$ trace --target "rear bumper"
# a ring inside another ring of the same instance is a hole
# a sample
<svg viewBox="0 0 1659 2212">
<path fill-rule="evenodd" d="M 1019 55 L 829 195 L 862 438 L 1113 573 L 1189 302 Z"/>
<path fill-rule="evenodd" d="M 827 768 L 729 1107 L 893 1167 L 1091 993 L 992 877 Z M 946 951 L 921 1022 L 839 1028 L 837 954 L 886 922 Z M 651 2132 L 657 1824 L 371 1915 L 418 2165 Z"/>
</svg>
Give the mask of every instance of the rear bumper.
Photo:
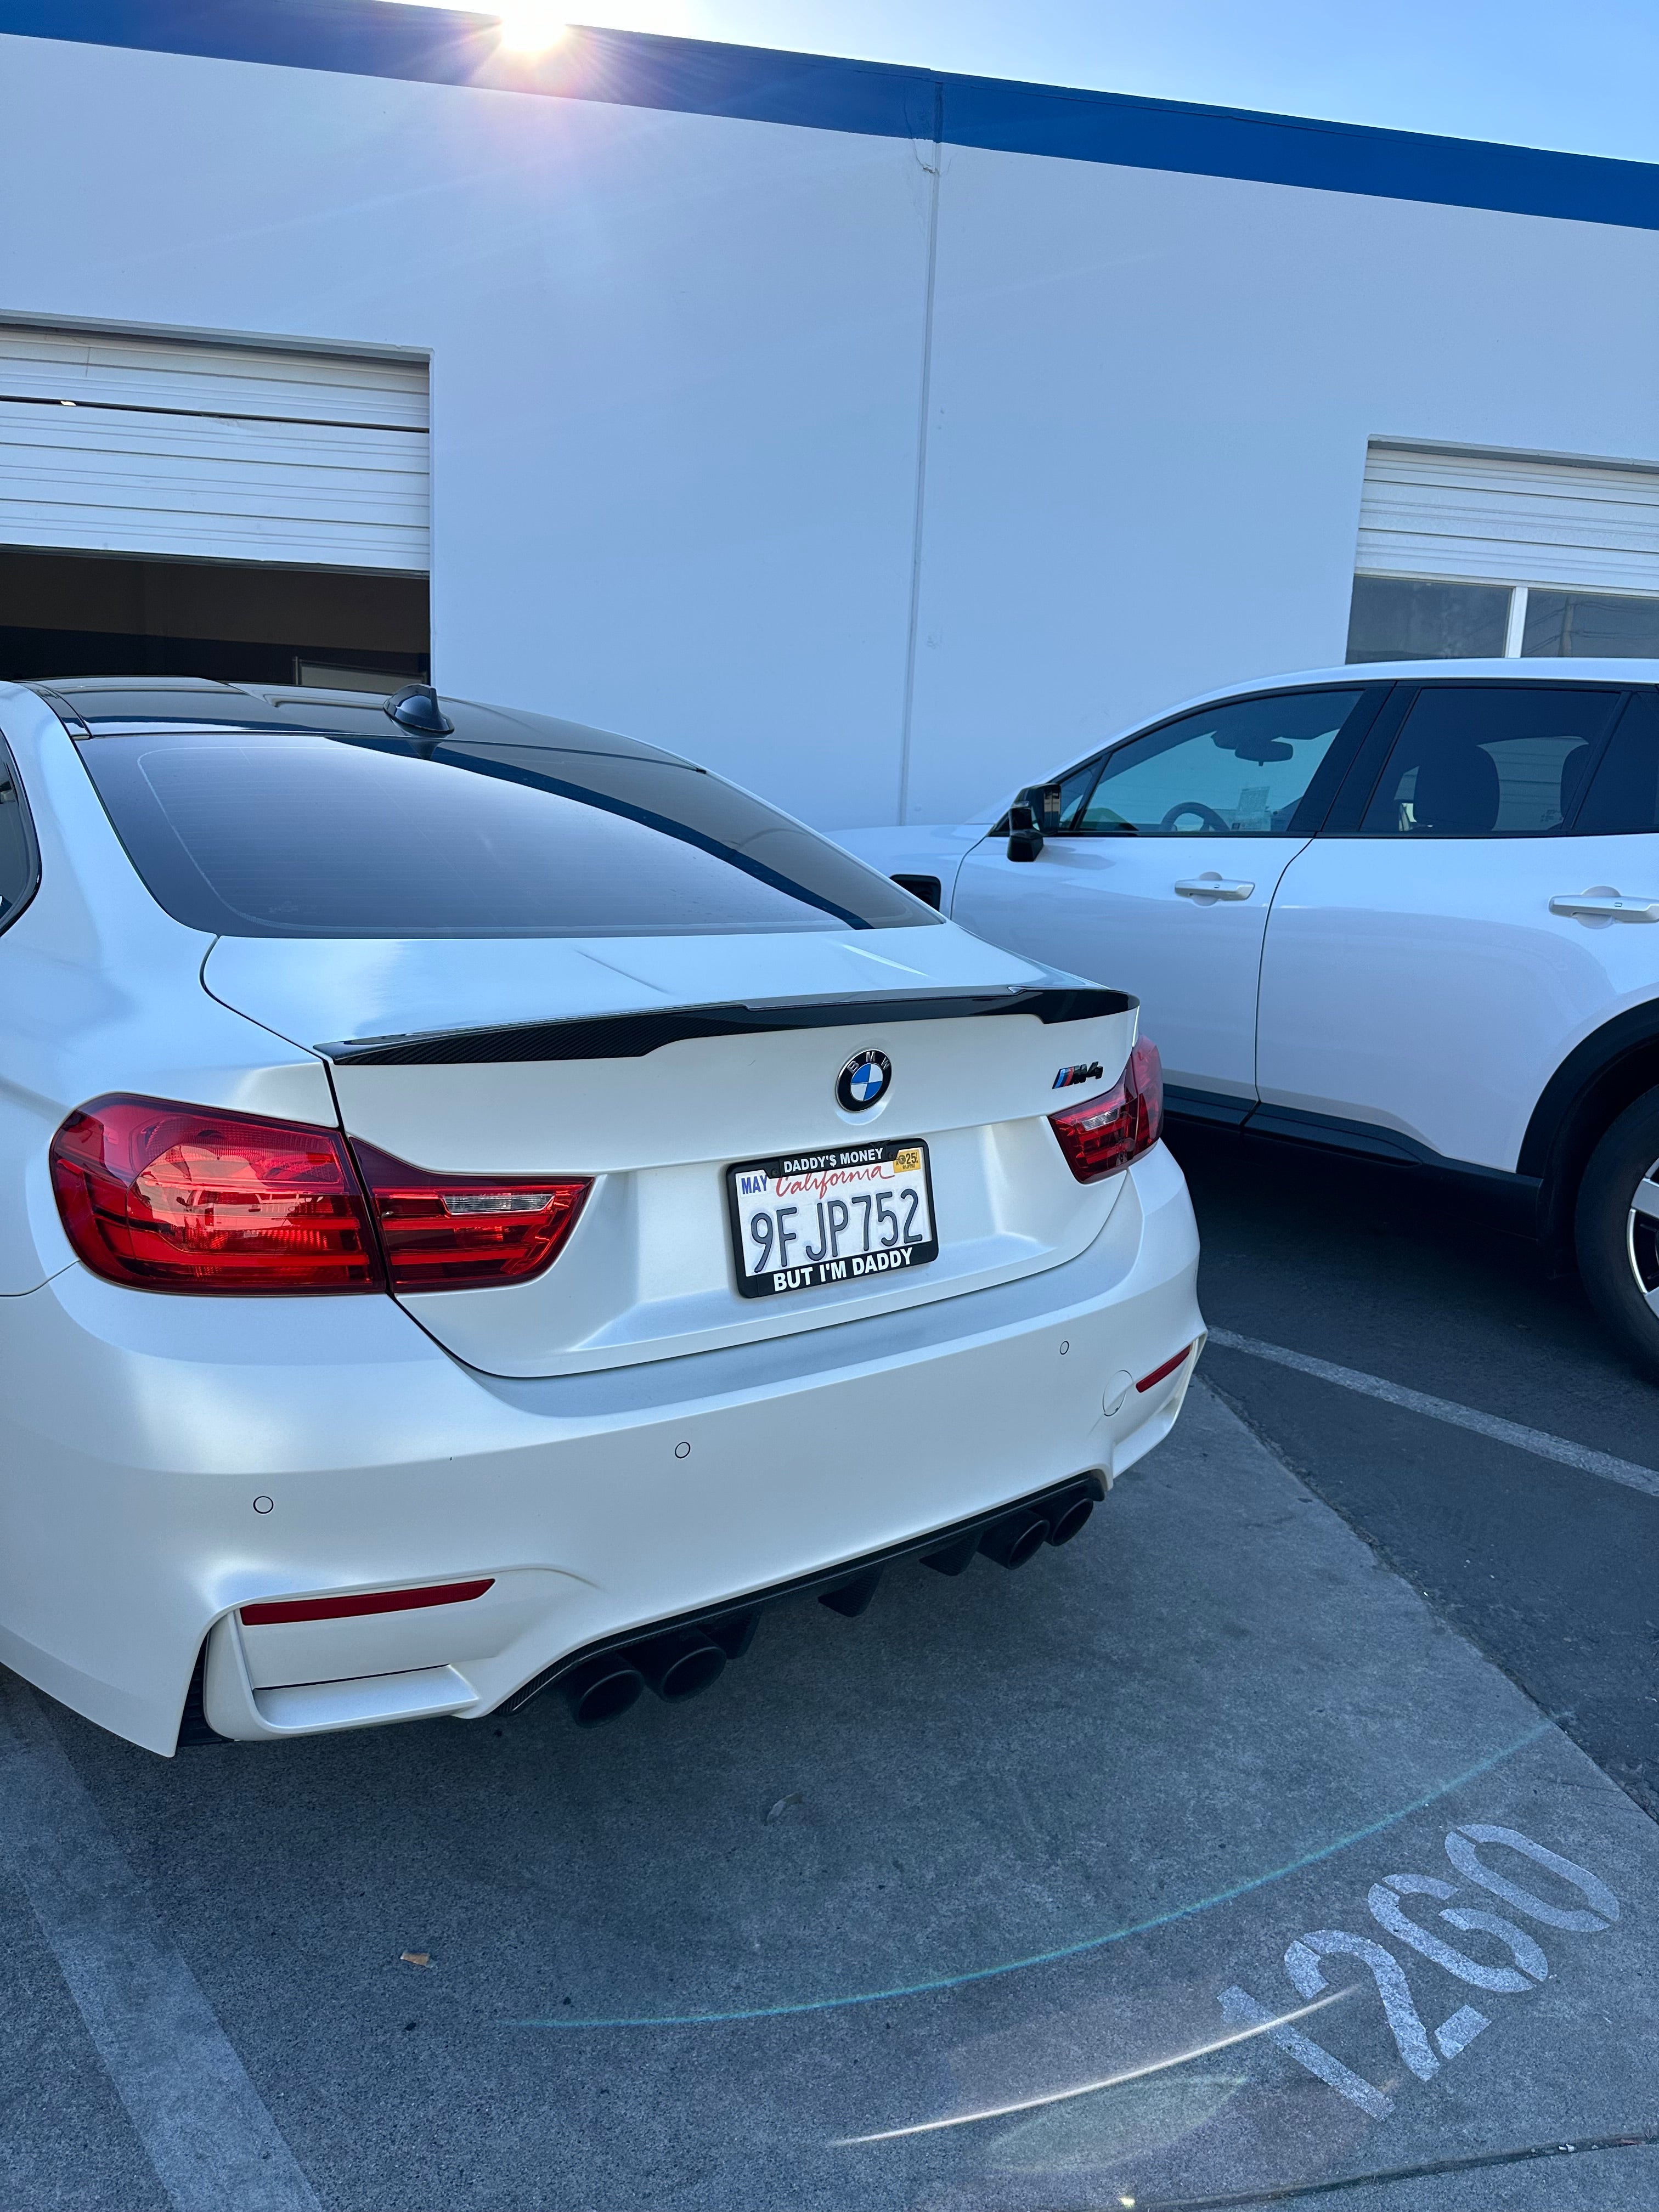
<svg viewBox="0 0 1659 2212">
<path fill-rule="evenodd" d="M 95 1721 L 158 1752 L 171 1752 L 196 1657 L 210 1632 L 209 1718 L 223 1734 L 273 1737 L 443 1712 L 477 1717 L 574 1650 L 887 1549 L 1091 1468 L 1112 1479 L 1169 1431 L 1192 1372 L 1192 1359 L 1144 1395 L 1133 1383 L 1203 1333 L 1195 1298 L 1197 1237 L 1181 1174 L 1161 1147 L 1136 1165 L 1100 1237 L 1074 1261 L 1006 1285 L 798 1336 L 590 1376 L 521 1382 L 483 1376 L 457 1364 L 388 1299 L 206 1302 L 125 1292 L 72 1268 L 30 1295 L 0 1301 L 0 1660 Z M 258 1599 L 494 1577 L 483 1599 L 416 1612 L 251 1629 L 235 1610 Z"/>
</svg>

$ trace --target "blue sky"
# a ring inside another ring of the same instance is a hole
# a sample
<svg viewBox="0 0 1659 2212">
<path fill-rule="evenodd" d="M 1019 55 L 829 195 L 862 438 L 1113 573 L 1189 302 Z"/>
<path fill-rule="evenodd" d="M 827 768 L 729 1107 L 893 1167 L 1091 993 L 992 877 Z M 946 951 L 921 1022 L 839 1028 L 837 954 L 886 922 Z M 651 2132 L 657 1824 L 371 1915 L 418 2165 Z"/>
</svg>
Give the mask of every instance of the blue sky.
<svg viewBox="0 0 1659 2212">
<path fill-rule="evenodd" d="M 1659 0 L 568 0 L 577 20 L 717 40 L 801 49 L 1609 155 L 1659 161 Z M 558 10 L 559 0 L 499 0 L 491 15 L 509 5 Z"/>
</svg>

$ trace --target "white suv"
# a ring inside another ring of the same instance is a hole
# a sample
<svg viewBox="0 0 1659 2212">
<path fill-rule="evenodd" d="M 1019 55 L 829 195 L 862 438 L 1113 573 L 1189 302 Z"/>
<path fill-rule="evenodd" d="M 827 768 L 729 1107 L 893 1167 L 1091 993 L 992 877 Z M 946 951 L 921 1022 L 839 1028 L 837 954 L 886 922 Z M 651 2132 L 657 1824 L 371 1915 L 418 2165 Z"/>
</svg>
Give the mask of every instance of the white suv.
<svg viewBox="0 0 1659 2212">
<path fill-rule="evenodd" d="M 994 943 L 1133 988 L 1164 1053 L 1171 1113 L 1415 1166 L 1478 1188 L 1509 1224 L 1575 1249 L 1587 1288 L 1606 1321 L 1650 1370 L 1659 1371 L 1659 669 L 1647 660 L 1376 664 L 1302 673 L 1188 704 L 1024 792 L 995 824 L 843 833 L 843 842 Z"/>
</svg>

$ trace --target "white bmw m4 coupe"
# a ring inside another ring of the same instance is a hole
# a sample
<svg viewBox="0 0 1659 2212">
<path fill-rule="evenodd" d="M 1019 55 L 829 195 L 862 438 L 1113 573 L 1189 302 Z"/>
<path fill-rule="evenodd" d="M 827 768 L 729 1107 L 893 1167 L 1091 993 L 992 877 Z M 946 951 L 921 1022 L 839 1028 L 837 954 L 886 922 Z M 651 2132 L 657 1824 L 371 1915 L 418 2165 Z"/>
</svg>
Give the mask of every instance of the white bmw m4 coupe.
<svg viewBox="0 0 1659 2212">
<path fill-rule="evenodd" d="M 1074 1534 L 1118 1474 L 1170 1429 L 1200 1345 L 1194 1224 L 1181 1174 L 1160 1143 L 1160 1076 L 1132 1000 L 980 942 L 803 825 L 683 759 L 605 732 L 408 689 L 393 699 L 166 679 L 76 681 L 0 691 L 0 1661 L 96 1723 L 160 1753 L 212 1736 L 253 1741 L 438 1715 L 474 1719 L 556 1686 L 581 1723 L 703 1688 L 747 1646 L 767 1605 L 805 1595 L 857 1613 L 890 1561 L 1016 1565 Z"/>
</svg>

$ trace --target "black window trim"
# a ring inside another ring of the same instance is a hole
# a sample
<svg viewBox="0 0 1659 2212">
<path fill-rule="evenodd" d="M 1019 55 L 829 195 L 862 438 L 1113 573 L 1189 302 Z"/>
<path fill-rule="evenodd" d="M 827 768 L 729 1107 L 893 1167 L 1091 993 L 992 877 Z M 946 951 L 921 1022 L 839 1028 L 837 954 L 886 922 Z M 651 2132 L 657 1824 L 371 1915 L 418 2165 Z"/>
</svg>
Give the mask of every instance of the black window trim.
<svg viewBox="0 0 1659 2212">
<path fill-rule="evenodd" d="M 1375 720 L 1317 835 L 1367 842 L 1410 842 L 1395 831 L 1365 830 L 1360 827 L 1377 791 L 1396 740 L 1419 696 L 1429 690 L 1569 689 L 1613 696 L 1617 703 L 1580 785 L 1571 817 L 1548 829 L 1437 834 L 1427 831 L 1418 842 L 1504 842 L 1614 833 L 1577 830 L 1577 821 L 1603 758 L 1638 695 L 1659 687 L 1588 678 L 1558 678 L 1553 673 L 1546 678 L 1478 676 L 1409 678 L 1398 681 L 1388 711 Z"/>
<path fill-rule="evenodd" d="M 15 795 L 29 865 L 29 876 L 24 894 L 5 912 L 0 915 L 0 935 L 9 929 L 29 907 L 39 890 L 41 878 L 40 852 L 24 786 L 13 754 L 3 738 L 0 737 L 0 781 L 9 778 Z"/>
<path fill-rule="evenodd" d="M 1654 694 L 1655 686 L 1626 685 L 1620 707 L 1611 718 L 1599 746 L 1581 780 L 1570 820 L 1565 817 L 1554 831 L 1543 834 L 1564 836 L 1649 834 L 1653 832 L 1623 832 L 1579 829 L 1577 822 L 1604 762 L 1625 724 L 1643 696 Z"/>
</svg>

